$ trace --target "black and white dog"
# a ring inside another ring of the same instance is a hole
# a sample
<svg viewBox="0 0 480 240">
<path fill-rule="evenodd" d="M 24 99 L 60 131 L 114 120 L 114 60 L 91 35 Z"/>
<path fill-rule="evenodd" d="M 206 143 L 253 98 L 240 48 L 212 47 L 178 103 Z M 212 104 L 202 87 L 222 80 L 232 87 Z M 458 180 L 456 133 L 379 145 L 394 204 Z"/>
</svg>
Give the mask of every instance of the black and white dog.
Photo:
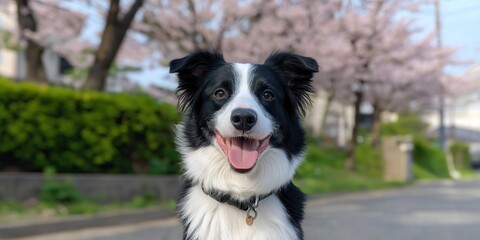
<svg viewBox="0 0 480 240">
<path fill-rule="evenodd" d="M 302 224 L 305 195 L 290 182 L 296 169 L 302 161 L 305 148 L 304 133 L 300 125 L 300 117 L 310 102 L 310 95 L 313 91 L 312 82 L 313 73 L 318 71 L 318 65 L 314 59 L 287 52 L 275 52 L 267 58 L 264 64 L 227 63 L 219 52 L 199 51 L 186 57 L 170 61 L 170 73 L 178 73 L 179 85 L 177 90 L 182 121 L 177 127 L 177 145 L 182 156 L 185 184 L 178 203 L 178 214 L 184 229 L 184 239 L 193 240 L 260 240 L 303 239 Z"/>
</svg>

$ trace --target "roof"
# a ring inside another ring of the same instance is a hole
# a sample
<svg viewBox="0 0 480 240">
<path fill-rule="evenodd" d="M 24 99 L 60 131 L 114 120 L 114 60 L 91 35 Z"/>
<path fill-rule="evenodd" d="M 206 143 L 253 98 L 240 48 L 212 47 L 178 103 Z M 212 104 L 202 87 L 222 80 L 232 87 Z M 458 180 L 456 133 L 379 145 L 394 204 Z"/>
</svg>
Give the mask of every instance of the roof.
<svg viewBox="0 0 480 240">
<path fill-rule="evenodd" d="M 447 133 L 448 138 L 460 141 L 471 143 L 480 143 L 480 130 L 464 128 L 460 127 L 452 126 L 447 126 L 445 129 L 446 135 Z M 429 136 L 434 137 L 438 137 L 439 129 L 437 128 L 435 129 L 429 133 Z"/>
</svg>

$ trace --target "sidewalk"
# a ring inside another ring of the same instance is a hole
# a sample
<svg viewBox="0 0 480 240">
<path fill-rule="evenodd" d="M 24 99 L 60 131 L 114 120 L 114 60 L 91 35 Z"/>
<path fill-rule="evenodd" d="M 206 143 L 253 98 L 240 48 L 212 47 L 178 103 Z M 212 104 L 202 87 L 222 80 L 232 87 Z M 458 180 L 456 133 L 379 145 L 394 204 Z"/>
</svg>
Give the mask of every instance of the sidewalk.
<svg viewBox="0 0 480 240">
<path fill-rule="evenodd" d="M 127 226 L 133 224 L 162 219 L 173 216 L 174 214 L 173 210 L 154 208 L 155 209 L 136 210 L 132 210 L 113 213 L 108 213 L 85 216 L 77 216 L 57 218 L 45 221 L 45 220 L 40 221 L 36 220 L 13 224 L 4 224 L 0 225 L 0 239 L 16 238 L 41 235 L 42 234 L 50 234 L 59 232 L 89 229 L 92 228 L 96 228 L 118 226 Z"/>
</svg>

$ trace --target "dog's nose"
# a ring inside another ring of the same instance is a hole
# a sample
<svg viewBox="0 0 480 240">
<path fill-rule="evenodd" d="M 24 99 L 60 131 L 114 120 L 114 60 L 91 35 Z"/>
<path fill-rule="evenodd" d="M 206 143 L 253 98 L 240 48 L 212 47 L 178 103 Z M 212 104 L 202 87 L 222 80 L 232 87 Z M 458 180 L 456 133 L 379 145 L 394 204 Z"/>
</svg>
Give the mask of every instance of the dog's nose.
<svg viewBox="0 0 480 240">
<path fill-rule="evenodd" d="M 251 129 L 255 124 L 257 120 L 257 116 L 256 112 L 250 109 L 244 108 L 237 108 L 232 111 L 231 120 L 231 121 L 233 125 L 237 130 L 246 131 Z"/>
</svg>

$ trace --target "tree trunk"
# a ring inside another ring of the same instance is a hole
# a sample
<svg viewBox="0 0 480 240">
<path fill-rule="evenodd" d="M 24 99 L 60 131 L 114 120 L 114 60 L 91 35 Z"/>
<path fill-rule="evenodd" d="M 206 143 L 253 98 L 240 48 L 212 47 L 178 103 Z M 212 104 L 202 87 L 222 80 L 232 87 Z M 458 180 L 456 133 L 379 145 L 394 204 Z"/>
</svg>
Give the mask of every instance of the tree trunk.
<svg viewBox="0 0 480 240">
<path fill-rule="evenodd" d="M 105 90 L 109 69 L 112 64 L 115 57 L 120 47 L 127 29 L 121 29 L 115 22 L 110 24 L 107 20 L 107 23 L 103 32 L 101 41 L 100 45 L 95 54 L 95 58 L 92 66 L 90 67 L 87 79 L 84 85 L 84 88 L 97 90 L 101 91 Z"/>
<path fill-rule="evenodd" d="M 345 169 L 348 171 L 354 171 L 355 169 L 355 149 L 357 145 L 357 141 L 359 129 L 360 117 L 360 110 L 361 104 L 363 101 L 364 94 L 363 89 L 364 82 L 360 80 L 360 87 L 354 92 L 355 96 L 354 113 L 354 123 L 351 134 L 351 138 L 348 146 L 347 153 L 347 158 L 345 162 Z"/>
<path fill-rule="evenodd" d="M 29 81 L 40 84 L 48 84 L 48 81 L 44 66 L 43 64 L 42 57 L 44 50 L 43 46 L 38 44 L 32 40 L 27 40 L 27 44 L 25 52 L 26 60 L 26 80 Z"/>
<path fill-rule="evenodd" d="M 328 94 L 326 103 L 325 104 L 325 109 L 322 116 L 320 124 L 320 135 L 322 135 L 324 133 L 325 129 L 326 121 L 332 104 L 334 99 L 335 95 L 330 93 L 326 93 Z"/>
<path fill-rule="evenodd" d="M 92 89 L 101 91 L 105 90 L 108 73 L 128 30 L 135 15 L 139 9 L 143 4 L 144 0 L 136 0 L 122 19 L 119 17 L 120 11 L 120 5 L 119 0 L 111 0 L 109 11 L 107 16 L 106 23 L 102 36 L 100 45 L 95 54 L 95 59 L 93 64 L 90 69 L 85 83 L 84 88 Z"/>
<path fill-rule="evenodd" d="M 29 81 L 42 84 L 48 84 L 48 80 L 46 74 L 42 59 L 42 56 L 44 51 L 44 47 L 34 41 L 30 39 L 26 39 L 24 35 L 24 31 L 37 32 L 37 22 L 32 9 L 29 4 L 29 0 L 16 0 L 17 12 L 17 21 L 19 25 L 21 31 L 20 38 L 26 40 L 26 47 L 25 51 L 26 63 L 26 80 Z"/>
<path fill-rule="evenodd" d="M 371 136 L 372 140 L 371 145 L 374 149 L 377 149 L 379 147 L 380 143 L 381 122 L 381 118 L 382 110 L 378 104 L 374 103 L 373 106 L 374 111 L 373 112 L 373 122 L 371 132 Z"/>
</svg>

